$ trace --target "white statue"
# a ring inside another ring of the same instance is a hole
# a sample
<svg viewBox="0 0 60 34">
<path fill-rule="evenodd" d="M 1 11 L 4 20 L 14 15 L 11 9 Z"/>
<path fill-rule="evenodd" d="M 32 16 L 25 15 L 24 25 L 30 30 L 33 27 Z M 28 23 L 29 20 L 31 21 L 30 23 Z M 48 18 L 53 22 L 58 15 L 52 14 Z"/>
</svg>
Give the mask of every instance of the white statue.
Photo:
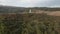
<svg viewBox="0 0 60 34">
<path fill-rule="evenodd" d="M 30 8 L 29 13 L 33 13 L 32 12 Z"/>
</svg>

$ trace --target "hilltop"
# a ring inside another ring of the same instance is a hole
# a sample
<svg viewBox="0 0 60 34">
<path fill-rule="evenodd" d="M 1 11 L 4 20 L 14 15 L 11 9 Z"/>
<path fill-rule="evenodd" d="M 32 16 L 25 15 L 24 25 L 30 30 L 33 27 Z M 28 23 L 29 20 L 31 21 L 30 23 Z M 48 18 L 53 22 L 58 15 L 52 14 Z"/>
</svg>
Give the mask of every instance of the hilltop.
<svg viewBox="0 0 60 34">
<path fill-rule="evenodd" d="M 60 11 L 60 8 L 55 8 L 43 7 L 35 7 L 29 8 L 23 7 L 19 7 L 7 6 L 0 6 L 0 13 L 15 13 L 24 12 L 28 12 L 29 9 L 35 10 L 47 11 Z M 37 12 L 38 12 L 39 11 L 37 11 Z"/>
</svg>

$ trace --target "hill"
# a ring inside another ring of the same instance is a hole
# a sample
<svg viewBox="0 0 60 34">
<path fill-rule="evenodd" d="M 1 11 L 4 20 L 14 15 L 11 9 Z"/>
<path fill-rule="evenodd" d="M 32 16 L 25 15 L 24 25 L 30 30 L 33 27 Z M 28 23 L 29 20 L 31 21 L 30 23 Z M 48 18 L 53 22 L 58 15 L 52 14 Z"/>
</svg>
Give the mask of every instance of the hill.
<svg viewBox="0 0 60 34">
<path fill-rule="evenodd" d="M 0 13 L 20 13 L 27 12 L 31 9 L 32 10 L 36 10 L 45 11 L 51 11 L 49 12 L 54 11 L 60 11 L 60 8 L 55 8 L 43 7 L 36 7 L 30 8 L 28 7 L 29 8 L 23 7 L 19 7 L 7 6 L 0 6 Z M 32 11 L 32 12 L 33 12 L 34 11 Z M 38 12 L 39 11 L 37 11 L 37 12 Z"/>
</svg>

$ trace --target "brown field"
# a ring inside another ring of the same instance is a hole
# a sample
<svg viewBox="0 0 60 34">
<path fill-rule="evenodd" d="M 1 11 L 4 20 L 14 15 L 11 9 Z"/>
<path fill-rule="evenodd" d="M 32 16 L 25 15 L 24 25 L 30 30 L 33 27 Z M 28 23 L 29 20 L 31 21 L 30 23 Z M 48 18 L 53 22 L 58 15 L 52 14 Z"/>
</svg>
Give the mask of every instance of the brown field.
<svg viewBox="0 0 60 34">
<path fill-rule="evenodd" d="M 35 11 L 37 12 L 31 12 L 34 13 L 39 14 L 46 13 L 47 15 L 56 16 L 60 16 L 60 11 L 50 11 L 52 12 L 48 11 L 37 11 L 39 12 Z"/>
<path fill-rule="evenodd" d="M 60 16 L 60 11 L 54 11 L 56 12 L 52 12 L 46 13 L 49 15 L 56 16 Z"/>
</svg>

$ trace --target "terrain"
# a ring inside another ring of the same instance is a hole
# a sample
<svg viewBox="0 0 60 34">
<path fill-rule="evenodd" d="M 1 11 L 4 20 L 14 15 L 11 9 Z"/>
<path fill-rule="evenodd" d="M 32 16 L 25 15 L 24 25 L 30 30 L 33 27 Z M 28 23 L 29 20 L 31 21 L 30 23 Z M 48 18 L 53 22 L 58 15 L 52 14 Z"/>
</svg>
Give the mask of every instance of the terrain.
<svg viewBox="0 0 60 34">
<path fill-rule="evenodd" d="M 0 34 L 60 34 L 60 15 L 59 15 L 60 12 L 59 12 L 60 10 L 59 10 L 60 8 L 46 8 L 45 6 L 44 8 L 37 8 L 35 7 L 35 8 L 23 8 L 23 9 L 18 7 L 10 7 L 10 8 L 8 7 L 9 9 L 6 9 L 7 7 L 6 6 L 2 8 L 0 7 Z M 29 13 L 29 9 L 31 9 L 33 13 Z M 57 11 L 56 9 L 58 9 Z M 43 9 L 45 9 L 43 10 Z M 13 9 L 12 9 L 13 8 Z M 9 9 L 10 9 L 10 10 Z M 16 11 L 17 10 L 17 11 Z"/>
</svg>

